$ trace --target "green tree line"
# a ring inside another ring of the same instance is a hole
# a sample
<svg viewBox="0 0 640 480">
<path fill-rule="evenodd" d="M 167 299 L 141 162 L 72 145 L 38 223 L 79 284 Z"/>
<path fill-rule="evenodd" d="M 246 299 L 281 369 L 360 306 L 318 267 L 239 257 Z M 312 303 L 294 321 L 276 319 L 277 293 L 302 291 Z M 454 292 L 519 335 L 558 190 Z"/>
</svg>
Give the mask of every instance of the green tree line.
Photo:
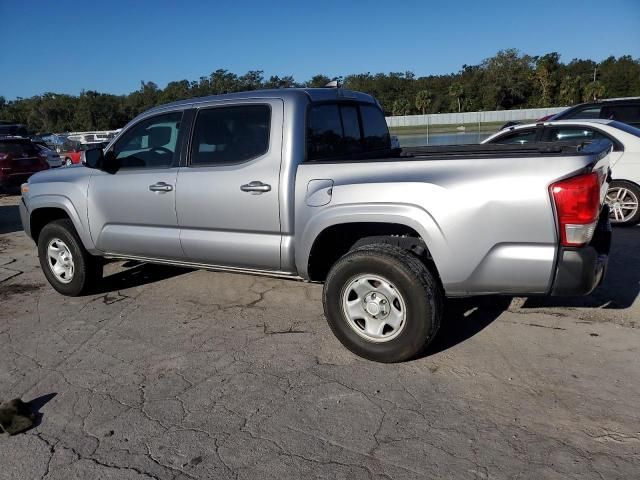
<svg viewBox="0 0 640 480">
<path fill-rule="evenodd" d="M 563 64 L 558 53 L 554 52 L 541 56 L 531 56 L 514 49 L 506 49 L 476 65 L 464 65 L 458 73 L 417 77 L 413 72 L 370 73 L 352 74 L 338 78 L 344 87 L 373 94 L 379 100 L 387 115 L 495 110 L 570 105 L 584 101 L 609 97 L 640 96 L 640 60 L 630 56 L 610 57 L 600 62 L 578 58 Z M 0 96 L 0 120 L 25 124 L 32 132 L 54 132 L 115 129 L 121 127 L 138 114 L 156 105 L 187 98 L 267 88 L 282 88 L 302 86 L 321 87 L 333 79 L 320 73 L 302 84 L 290 76 L 264 78 L 263 71 L 256 70 L 239 75 L 220 68 L 207 76 L 194 80 L 171 81 L 164 89 L 153 82 L 142 81 L 139 89 L 127 95 L 115 95 L 86 90 L 76 96 L 49 92 L 29 98 L 10 100 Z"/>
</svg>

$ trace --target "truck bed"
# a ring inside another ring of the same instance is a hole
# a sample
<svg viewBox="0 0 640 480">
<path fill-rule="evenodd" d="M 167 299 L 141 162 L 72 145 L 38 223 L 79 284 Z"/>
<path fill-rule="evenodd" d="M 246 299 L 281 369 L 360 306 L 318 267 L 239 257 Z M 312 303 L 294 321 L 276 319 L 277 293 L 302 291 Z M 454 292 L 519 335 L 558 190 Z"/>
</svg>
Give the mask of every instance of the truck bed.
<svg viewBox="0 0 640 480">
<path fill-rule="evenodd" d="M 306 233 L 299 237 L 305 245 L 307 234 L 311 239 L 333 215 L 341 215 L 342 221 L 367 222 L 387 221 L 410 226 L 424 239 L 437 266 L 445 290 L 449 296 L 495 293 L 526 294 L 546 294 L 551 287 L 558 248 L 557 222 L 548 187 L 558 180 L 599 169 L 606 177 L 609 167 L 607 156 L 612 148 L 611 142 L 599 140 L 582 145 L 533 143 L 525 145 L 473 145 L 422 147 L 402 149 L 375 157 L 302 163 L 298 168 L 296 178 L 296 227 Z M 304 268 L 305 246 L 297 245 L 298 265 Z M 602 198 L 607 190 L 603 185 Z"/>
<path fill-rule="evenodd" d="M 533 142 L 525 144 L 478 144 L 435 146 L 421 146 L 382 151 L 375 154 L 370 152 L 325 160 L 316 160 L 308 163 L 381 162 L 395 161 L 460 159 L 503 158 L 560 157 L 600 154 L 601 158 L 607 155 L 611 144 L 608 140 L 597 140 L 590 142 L 585 142 L 578 144 L 566 142 Z"/>
</svg>

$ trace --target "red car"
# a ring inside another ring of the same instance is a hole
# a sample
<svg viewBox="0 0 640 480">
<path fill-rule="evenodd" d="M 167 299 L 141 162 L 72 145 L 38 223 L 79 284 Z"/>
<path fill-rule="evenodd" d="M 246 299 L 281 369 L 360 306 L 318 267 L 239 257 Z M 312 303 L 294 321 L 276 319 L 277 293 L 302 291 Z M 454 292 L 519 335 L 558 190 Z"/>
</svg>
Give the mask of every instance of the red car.
<svg viewBox="0 0 640 480">
<path fill-rule="evenodd" d="M 60 154 L 64 165 L 68 166 L 73 164 L 77 164 L 81 163 L 82 152 L 89 149 L 96 148 L 104 148 L 109 142 L 97 142 L 99 143 L 78 144 L 80 143 L 69 144 L 65 144 Z"/>
<path fill-rule="evenodd" d="M 59 154 L 63 161 L 63 164 L 66 165 L 79 164 L 81 160 L 82 145 L 78 144 L 65 144 Z"/>
<path fill-rule="evenodd" d="M 29 139 L 21 138 L 0 138 L 0 189 L 18 186 L 25 181 L 33 174 L 39 171 L 49 169 L 46 154 L 42 153 Z"/>
</svg>

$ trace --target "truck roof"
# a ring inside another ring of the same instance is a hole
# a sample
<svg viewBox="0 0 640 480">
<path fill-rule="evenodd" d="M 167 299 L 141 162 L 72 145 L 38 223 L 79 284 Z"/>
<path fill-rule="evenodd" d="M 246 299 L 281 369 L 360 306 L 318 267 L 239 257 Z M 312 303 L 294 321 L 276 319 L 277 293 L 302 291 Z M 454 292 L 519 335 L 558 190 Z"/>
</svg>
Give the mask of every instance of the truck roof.
<svg viewBox="0 0 640 480">
<path fill-rule="evenodd" d="M 318 102 L 345 99 L 356 100 L 367 103 L 372 103 L 377 104 L 375 98 L 367 94 L 341 88 L 284 88 L 280 89 L 270 89 L 256 90 L 209 96 L 191 98 L 157 106 L 141 114 L 146 115 L 152 112 L 163 110 L 184 108 L 203 103 L 232 100 L 256 99 L 279 98 L 292 101 Z"/>
</svg>

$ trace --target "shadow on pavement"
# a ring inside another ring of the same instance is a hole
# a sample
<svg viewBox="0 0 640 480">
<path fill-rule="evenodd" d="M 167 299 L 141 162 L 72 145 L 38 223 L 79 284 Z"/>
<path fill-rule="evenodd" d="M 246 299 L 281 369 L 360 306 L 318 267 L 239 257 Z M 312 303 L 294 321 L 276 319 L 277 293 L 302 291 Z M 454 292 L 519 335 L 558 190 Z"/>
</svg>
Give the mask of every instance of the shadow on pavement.
<svg viewBox="0 0 640 480">
<path fill-rule="evenodd" d="M 443 320 L 440 329 L 435 338 L 423 354 L 416 358 L 422 358 L 448 349 L 471 338 L 489 325 L 501 315 L 511 305 L 511 297 L 495 296 L 486 296 L 457 299 L 447 299 L 445 303 Z"/>
<path fill-rule="evenodd" d="M 30 428 L 34 428 L 40 425 L 42 421 L 43 415 L 39 410 L 50 401 L 58 394 L 54 392 L 52 393 L 46 394 L 36 398 L 28 402 L 28 406 L 30 411 L 35 415 L 33 426 Z"/>
<path fill-rule="evenodd" d="M 104 277 L 97 287 L 95 293 L 105 293 L 144 285 L 156 282 L 191 272 L 191 269 L 153 264 L 130 262 L 126 262 L 123 266 L 128 269 Z"/>
<path fill-rule="evenodd" d="M 0 234 L 11 233 L 21 231 L 23 230 L 20 218 L 18 206 L 16 205 L 0 205 Z"/>
<path fill-rule="evenodd" d="M 625 309 L 633 305 L 640 292 L 640 227 L 623 228 L 619 227 L 613 230 L 612 244 L 606 276 L 604 282 L 590 296 L 580 297 L 529 297 L 521 308 L 560 307 L 572 307 L 618 309 Z"/>
</svg>

